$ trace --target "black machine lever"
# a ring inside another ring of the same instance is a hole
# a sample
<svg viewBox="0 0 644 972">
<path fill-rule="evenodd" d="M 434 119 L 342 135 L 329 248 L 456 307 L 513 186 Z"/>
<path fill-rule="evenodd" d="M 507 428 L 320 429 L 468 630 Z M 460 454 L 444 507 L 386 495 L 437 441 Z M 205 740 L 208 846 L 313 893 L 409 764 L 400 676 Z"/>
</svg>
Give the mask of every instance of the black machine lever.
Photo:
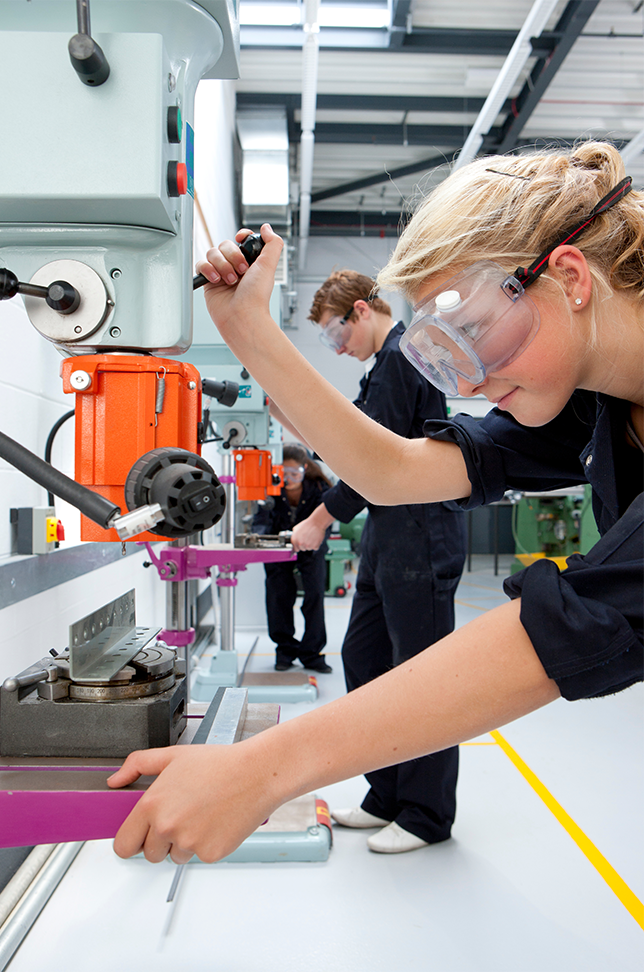
<svg viewBox="0 0 644 972">
<path fill-rule="evenodd" d="M 208 397 L 213 398 L 220 404 L 226 407 L 231 407 L 237 400 L 239 393 L 239 386 L 236 382 L 228 381 L 217 381 L 213 379 L 202 378 L 202 391 Z"/>
<path fill-rule="evenodd" d="M 259 233 L 253 233 L 247 237 L 240 245 L 240 249 L 245 259 L 249 266 L 256 260 L 265 245 Z M 198 274 L 193 277 L 193 290 L 199 289 L 209 282 L 203 274 Z"/>
<path fill-rule="evenodd" d="M 110 72 L 109 64 L 102 49 L 90 36 L 90 23 L 89 0 L 77 0 L 78 33 L 71 38 L 68 44 L 68 49 L 71 62 L 81 81 L 86 85 L 96 87 L 101 85 L 108 79 Z"/>
<path fill-rule="evenodd" d="M 0 300 L 9 299 L 18 294 L 35 297 L 43 298 L 51 308 L 65 315 L 73 313 L 80 306 L 80 294 L 69 282 L 59 280 L 53 282 L 46 287 L 20 282 L 14 272 L 0 267 Z"/>
</svg>

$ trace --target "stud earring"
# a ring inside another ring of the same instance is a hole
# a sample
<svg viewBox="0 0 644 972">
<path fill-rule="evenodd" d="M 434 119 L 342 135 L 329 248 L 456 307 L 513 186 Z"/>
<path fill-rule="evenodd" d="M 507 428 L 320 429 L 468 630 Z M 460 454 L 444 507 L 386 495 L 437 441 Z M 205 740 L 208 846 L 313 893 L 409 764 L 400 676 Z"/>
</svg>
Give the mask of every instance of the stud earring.
<svg viewBox="0 0 644 972">
<path fill-rule="evenodd" d="M 581 305 L 582 303 L 582 299 L 578 297 L 578 298 L 575 299 L 575 304 L 577 305 Z"/>
</svg>

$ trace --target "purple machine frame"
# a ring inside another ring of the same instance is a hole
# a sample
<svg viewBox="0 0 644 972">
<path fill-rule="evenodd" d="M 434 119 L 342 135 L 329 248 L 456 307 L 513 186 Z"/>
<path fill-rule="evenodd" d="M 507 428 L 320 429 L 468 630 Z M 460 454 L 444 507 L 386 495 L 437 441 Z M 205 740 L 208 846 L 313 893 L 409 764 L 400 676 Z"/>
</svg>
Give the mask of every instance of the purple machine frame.
<svg viewBox="0 0 644 972">
<path fill-rule="evenodd" d="M 278 548 L 237 548 L 227 545 L 168 547 L 163 548 L 157 557 L 148 541 L 144 543 L 152 563 L 156 568 L 161 579 L 165 581 L 180 582 L 195 579 L 204 579 L 210 576 L 212 567 L 217 567 L 219 572 L 215 582 L 219 587 L 234 587 L 238 583 L 236 573 L 246 570 L 249 563 L 285 562 L 295 560 L 297 555 L 292 549 Z M 195 636 L 194 628 L 184 631 L 163 629 L 159 634 L 159 639 L 169 645 L 176 647 L 183 647 L 191 644 Z"/>
</svg>

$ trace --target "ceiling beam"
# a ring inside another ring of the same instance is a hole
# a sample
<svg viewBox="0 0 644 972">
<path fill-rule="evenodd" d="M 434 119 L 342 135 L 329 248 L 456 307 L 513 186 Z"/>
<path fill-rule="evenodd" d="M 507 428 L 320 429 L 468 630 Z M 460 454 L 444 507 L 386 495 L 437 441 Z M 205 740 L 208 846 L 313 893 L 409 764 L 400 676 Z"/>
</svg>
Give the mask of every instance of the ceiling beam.
<svg viewBox="0 0 644 972">
<path fill-rule="evenodd" d="M 352 192 L 356 192 L 387 181 L 408 176 L 421 171 L 430 170 L 451 161 L 453 157 L 447 157 L 443 155 L 438 155 L 403 166 L 380 172 L 366 177 L 341 184 L 312 194 L 311 199 L 312 204 Z"/>
<path fill-rule="evenodd" d="M 317 122 L 315 132 L 316 144 L 326 143 L 331 144 L 432 146 L 436 148 L 460 148 L 463 144 L 464 138 L 463 125 L 353 124 L 329 123 Z M 501 129 L 492 129 L 484 141 L 487 146 L 498 143 Z"/>
<path fill-rule="evenodd" d="M 507 56 L 518 34 L 515 30 L 451 28 L 416 29 L 407 34 L 406 28 L 394 32 L 343 28 L 339 30 L 321 27 L 319 35 L 320 49 L 353 52 L 367 51 L 424 53 L 441 54 Z M 275 49 L 290 49 L 302 46 L 302 30 L 301 26 L 287 27 L 262 26 L 258 27 L 242 27 L 240 32 L 241 48 L 246 50 L 268 47 Z M 399 35 L 400 41 L 390 45 L 393 35 Z"/>
<path fill-rule="evenodd" d="M 404 37 L 408 32 L 408 28 L 411 29 L 411 17 L 413 0 L 392 0 L 391 5 L 391 25 L 389 37 L 389 49 L 401 49 L 403 44 Z"/>
<path fill-rule="evenodd" d="M 569 0 L 551 36 L 555 39 L 555 44 L 538 59 L 522 89 L 508 113 L 502 128 L 498 144 L 491 150 L 496 154 L 501 154 L 511 151 L 516 145 L 522 131 L 533 112 L 598 5 L 599 0 Z"/>
<path fill-rule="evenodd" d="M 346 236 L 397 237 L 411 215 L 399 210 L 394 210 L 383 212 L 366 211 L 362 212 L 339 210 L 311 210 L 310 236 Z"/>
<path fill-rule="evenodd" d="M 387 170 L 383 170 L 366 177 L 349 182 L 341 183 L 327 189 L 313 193 L 311 198 L 312 204 L 352 192 L 356 192 L 389 181 L 393 181 L 423 171 L 429 171 L 439 166 L 451 163 L 457 154 L 457 150 L 451 156 L 443 154 L 434 156 L 406 165 Z M 574 137 L 566 138 L 557 137 L 557 143 L 563 147 L 572 147 L 575 141 Z M 519 148 L 529 144 L 533 144 L 534 140 L 520 139 L 514 148 Z M 619 148 L 621 143 L 617 141 L 616 146 Z"/>
<path fill-rule="evenodd" d="M 481 97 L 423 96 L 347 94 L 328 94 L 317 93 L 317 110 L 358 111 L 442 112 L 452 114 L 457 113 L 478 113 L 486 100 Z M 266 91 L 238 91 L 236 95 L 237 107 L 248 107 L 283 106 L 292 110 L 301 110 L 301 96 L 299 92 L 285 93 Z M 508 99 L 504 106 L 504 110 L 511 110 L 511 103 Z"/>
</svg>

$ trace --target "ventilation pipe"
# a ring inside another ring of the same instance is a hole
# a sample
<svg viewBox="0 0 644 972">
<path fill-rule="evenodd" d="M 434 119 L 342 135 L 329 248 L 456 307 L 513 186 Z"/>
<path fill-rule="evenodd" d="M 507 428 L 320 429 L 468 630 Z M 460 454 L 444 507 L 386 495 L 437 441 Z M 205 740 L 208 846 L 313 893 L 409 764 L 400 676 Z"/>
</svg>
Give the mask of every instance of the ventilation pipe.
<svg viewBox="0 0 644 972">
<path fill-rule="evenodd" d="M 317 90 L 319 40 L 319 25 L 318 20 L 319 0 L 305 0 L 304 14 L 305 18 L 304 29 L 302 89 L 301 100 L 301 116 L 299 226 L 300 245 L 299 250 L 299 267 L 302 271 L 305 267 L 310 223 L 312 181 L 314 150 L 314 138 Z"/>
<path fill-rule="evenodd" d="M 510 95 L 511 91 L 526 63 L 533 53 L 531 37 L 540 37 L 559 0 L 535 0 L 531 9 L 469 134 L 454 166 L 455 171 L 475 158 L 482 144 L 484 135 L 488 134 L 501 109 L 504 102 Z"/>
</svg>

